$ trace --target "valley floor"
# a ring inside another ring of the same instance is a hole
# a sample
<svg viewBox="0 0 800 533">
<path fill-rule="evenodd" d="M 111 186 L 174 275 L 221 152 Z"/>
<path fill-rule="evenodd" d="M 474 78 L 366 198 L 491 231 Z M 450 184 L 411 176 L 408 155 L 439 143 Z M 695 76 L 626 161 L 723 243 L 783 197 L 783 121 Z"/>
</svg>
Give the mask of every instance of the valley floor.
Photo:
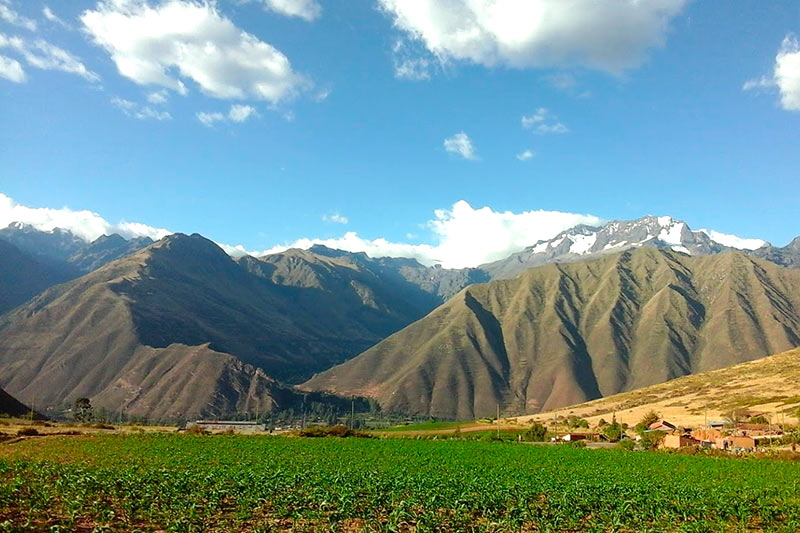
<svg viewBox="0 0 800 533">
<path fill-rule="evenodd" d="M 682 531 L 795 531 L 800 529 L 800 498 L 797 491 L 800 463 L 572 448 L 568 446 L 529 446 L 507 443 L 397 439 L 308 439 L 261 436 L 150 433 L 37 437 L 0 445 L 0 528 L 44 530 L 57 526 L 69 531 L 108 527 L 113 530 L 230 530 L 359 531 L 363 530 L 518 531 L 561 530 Z"/>
</svg>

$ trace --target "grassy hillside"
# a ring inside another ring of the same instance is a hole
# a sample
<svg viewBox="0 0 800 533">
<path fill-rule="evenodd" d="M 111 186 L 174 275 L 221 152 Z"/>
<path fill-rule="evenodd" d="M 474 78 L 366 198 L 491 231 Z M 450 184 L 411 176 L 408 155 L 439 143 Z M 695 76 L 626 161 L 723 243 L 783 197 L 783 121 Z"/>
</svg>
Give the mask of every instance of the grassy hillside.
<svg viewBox="0 0 800 533">
<path fill-rule="evenodd" d="M 800 270 L 788 269 L 735 252 L 699 257 L 648 248 L 578 263 L 548 265 L 528 270 L 515 279 L 470 286 L 435 311 L 353 359 L 314 377 L 303 387 L 373 397 L 387 410 L 467 420 L 494 414 L 498 403 L 505 414 L 530 414 L 664 382 L 684 375 L 722 368 L 800 346 Z"/>
<path fill-rule="evenodd" d="M 774 423 L 798 423 L 797 413 L 800 408 L 800 349 L 795 349 L 780 354 L 718 370 L 683 377 L 664 383 L 529 417 L 521 417 L 516 420 L 520 423 L 529 423 L 533 420 L 547 421 L 555 417 L 572 415 L 585 418 L 594 423 L 603 418 L 609 422 L 614 414 L 620 422 L 634 424 L 640 420 L 645 413 L 654 410 L 674 423 L 691 426 L 703 423 L 707 420 L 720 420 L 732 410 L 739 409 L 767 413 Z"/>
</svg>

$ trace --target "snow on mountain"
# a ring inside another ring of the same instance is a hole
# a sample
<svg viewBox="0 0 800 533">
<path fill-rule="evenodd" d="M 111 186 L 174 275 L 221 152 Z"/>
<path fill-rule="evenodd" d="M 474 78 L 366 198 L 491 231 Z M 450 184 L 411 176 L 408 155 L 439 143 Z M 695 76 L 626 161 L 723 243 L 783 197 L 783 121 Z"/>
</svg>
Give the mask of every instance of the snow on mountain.
<svg viewBox="0 0 800 533">
<path fill-rule="evenodd" d="M 757 239 L 746 239 L 718 232 L 705 230 L 694 231 L 683 221 L 667 216 L 646 216 L 639 219 L 628 221 L 615 220 L 598 227 L 579 225 L 561 233 L 552 239 L 540 241 L 506 259 L 480 266 L 494 278 L 509 278 L 526 269 L 548 263 L 573 261 L 644 246 L 664 248 L 690 255 L 706 255 L 720 252 L 733 248 L 752 251 L 769 245 L 764 241 Z"/>
</svg>

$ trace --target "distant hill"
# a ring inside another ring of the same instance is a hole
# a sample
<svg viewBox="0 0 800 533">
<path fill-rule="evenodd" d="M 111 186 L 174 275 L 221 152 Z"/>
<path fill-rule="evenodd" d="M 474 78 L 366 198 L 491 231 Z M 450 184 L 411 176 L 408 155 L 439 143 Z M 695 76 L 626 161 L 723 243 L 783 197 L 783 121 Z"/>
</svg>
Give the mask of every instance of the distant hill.
<svg viewBox="0 0 800 533">
<path fill-rule="evenodd" d="M 104 235 L 91 242 L 86 241 L 67 230 L 56 228 L 51 231 L 41 231 L 30 225 L 16 222 L 0 230 L 0 239 L 12 244 L 21 250 L 35 257 L 42 263 L 56 266 L 62 269 L 71 268 L 74 277 L 90 272 L 109 262 L 137 251 L 153 243 L 152 239 L 145 237 L 126 239 L 117 234 Z"/>
<path fill-rule="evenodd" d="M 445 418 L 471 419 L 494 414 L 497 403 L 508 414 L 533 413 L 655 384 L 692 373 L 721 368 L 800 346 L 800 270 L 788 269 L 736 252 L 694 257 L 668 250 L 646 247 L 587 261 L 531 268 L 512 280 L 471 285 L 433 312 L 351 360 L 315 376 L 302 387 L 376 398 L 384 409 Z"/>
<path fill-rule="evenodd" d="M 214 243 L 198 235 L 175 234 L 67 284 L 52 288 L 0 319 L 0 385 L 21 398 L 37 398 L 37 405 L 63 406 L 84 395 L 106 409 L 159 416 L 230 412 L 258 401 L 264 413 L 278 396 L 294 392 L 277 382 L 301 380 L 353 356 L 430 311 L 441 299 L 433 285 L 425 290 L 382 263 L 335 252 L 322 255 L 296 249 L 258 259 L 247 257 L 235 261 Z"/>
<path fill-rule="evenodd" d="M 764 413 L 775 423 L 798 423 L 797 414 L 800 407 L 800 349 L 795 349 L 783 353 L 718 370 L 700 373 L 675 379 L 667 382 L 560 409 L 555 411 L 518 419 L 518 423 L 530 423 L 533 419 L 546 420 L 559 416 L 579 416 L 595 423 L 602 418 L 609 422 L 615 416 L 621 422 L 635 424 L 648 412 L 653 410 L 675 424 L 693 426 L 716 420 L 723 420 L 728 413 L 735 410 L 746 410 L 752 413 Z"/>
<path fill-rule="evenodd" d="M 41 262 L 35 257 L 21 250 L 12 244 L 0 239 L 0 314 L 20 305 L 47 288 L 75 277 L 76 273 L 73 269 L 65 265 L 60 267 L 50 262 Z"/>
<path fill-rule="evenodd" d="M 49 287 L 74 279 L 111 261 L 142 249 L 153 242 L 150 238 L 125 239 L 119 235 L 103 236 L 92 242 L 86 242 L 68 231 L 57 228 L 48 232 L 38 230 L 26 224 L 14 223 L 0 230 L 0 315 L 23 303 Z"/>
</svg>

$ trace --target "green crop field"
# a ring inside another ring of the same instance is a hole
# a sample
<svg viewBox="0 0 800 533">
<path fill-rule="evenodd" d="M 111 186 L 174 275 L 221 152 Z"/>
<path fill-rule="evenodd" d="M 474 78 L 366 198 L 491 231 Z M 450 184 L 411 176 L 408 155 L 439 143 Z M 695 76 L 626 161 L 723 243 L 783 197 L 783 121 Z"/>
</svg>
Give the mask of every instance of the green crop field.
<svg viewBox="0 0 800 533">
<path fill-rule="evenodd" d="M 800 527 L 800 464 L 780 461 L 733 459 L 503 443 L 385 439 L 311 439 L 249 436 L 202 436 L 154 434 L 133 436 L 49 437 L 2 445 L 0 449 L 0 530 L 170 530 L 174 531 L 227 530 L 271 531 L 293 528 L 297 531 L 419 530 L 460 531 L 618 530 L 627 531 L 797 531 Z"/>
</svg>

